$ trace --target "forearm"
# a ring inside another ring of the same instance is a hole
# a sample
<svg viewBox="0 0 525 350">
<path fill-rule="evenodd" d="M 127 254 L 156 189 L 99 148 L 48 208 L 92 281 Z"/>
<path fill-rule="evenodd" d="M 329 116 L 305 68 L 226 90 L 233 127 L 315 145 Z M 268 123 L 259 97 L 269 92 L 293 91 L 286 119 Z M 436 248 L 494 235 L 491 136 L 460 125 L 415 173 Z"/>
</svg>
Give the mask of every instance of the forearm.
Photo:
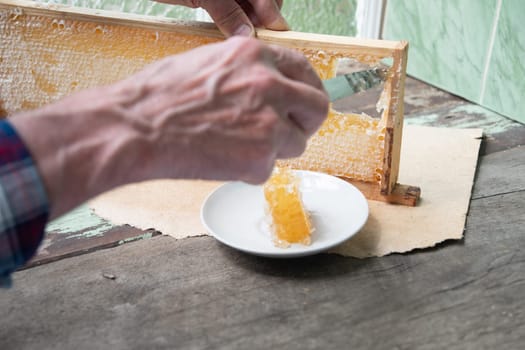
<svg viewBox="0 0 525 350">
<path fill-rule="evenodd" d="M 146 133 L 133 132 L 132 127 L 147 128 L 142 122 L 131 123 L 123 120 L 125 116 L 121 107 L 124 98 L 114 86 L 84 91 L 38 110 L 25 112 L 14 116 L 10 120 L 34 157 L 45 186 L 51 205 L 51 218 L 55 218 L 101 192 L 122 184 L 136 180 L 133 171 L 134 160 L 142 147 L 139 135 L 145 135 Z"/>
</svg>

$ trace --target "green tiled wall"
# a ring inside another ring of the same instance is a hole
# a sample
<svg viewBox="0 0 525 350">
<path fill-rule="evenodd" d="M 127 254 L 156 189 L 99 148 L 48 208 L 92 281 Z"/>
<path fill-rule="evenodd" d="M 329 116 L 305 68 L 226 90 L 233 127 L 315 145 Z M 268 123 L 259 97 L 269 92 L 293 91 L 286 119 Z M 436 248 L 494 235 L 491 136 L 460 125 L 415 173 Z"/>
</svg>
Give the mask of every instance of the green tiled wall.
<svg viewBox="0 0 525 350">
<path fill-rule="evenodd" d="M 490 58 L 486 87 L 481 100 L 482 104 L 505 115 L 513 116 L 518 120 L 525 123 L 525 26 L 524 22 L 525 12 L 525 1 L 519 0 L 503 0 L 491 57 Z"/>
<path fill-rule="evenodd" d="M 410 45 L 407 72 L 413 76 L 496 111 L 509 117 L 525 123 L 525 98 L 521 98 L 525 90 L 525 32 L 521 23 L 525 8 L 525 1 L 519 0 L 436 0 L 430 1 L 408 0 L 388 0 L 383 29 L 383 39 L 408 40 Z"/>
</svg>

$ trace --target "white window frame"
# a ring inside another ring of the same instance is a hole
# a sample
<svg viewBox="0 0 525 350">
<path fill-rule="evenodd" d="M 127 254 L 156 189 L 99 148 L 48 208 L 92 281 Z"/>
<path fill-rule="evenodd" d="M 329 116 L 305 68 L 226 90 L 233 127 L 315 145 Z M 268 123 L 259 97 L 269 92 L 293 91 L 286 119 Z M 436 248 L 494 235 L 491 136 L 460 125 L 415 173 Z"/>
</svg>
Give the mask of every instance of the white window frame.
<svg viewBox="0 0 525 350">
<path fill-rule="evenodd" d="M 361 38 L 376 39 L 380 39 L 381 36 L 384 8 L 386 4 L 386 0 L 358 0 L 355 18 L 356 22 L 356 37 Z"/>
</svg>

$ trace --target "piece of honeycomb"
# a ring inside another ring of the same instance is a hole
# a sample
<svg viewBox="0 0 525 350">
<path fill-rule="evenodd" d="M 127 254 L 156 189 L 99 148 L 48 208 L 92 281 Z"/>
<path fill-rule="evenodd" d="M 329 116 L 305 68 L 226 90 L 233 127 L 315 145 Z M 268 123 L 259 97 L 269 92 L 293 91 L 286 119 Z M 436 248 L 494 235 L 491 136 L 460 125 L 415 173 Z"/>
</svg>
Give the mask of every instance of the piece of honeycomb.
<svg viewBox="0 0 525 350">
<path fill-rule="evenodd" d="M 270 226 L 275 246 L 286 247 L 293 243 L 299 243 L 308 246 L 311 242 L 311 235 L 313 228 L 308 213 L 303 206 L 300 189 L 300 179 L 292 169 L 276 167 L 268 181 L 263 185 L 268 214 L 271 220 Z"/>
</svg>

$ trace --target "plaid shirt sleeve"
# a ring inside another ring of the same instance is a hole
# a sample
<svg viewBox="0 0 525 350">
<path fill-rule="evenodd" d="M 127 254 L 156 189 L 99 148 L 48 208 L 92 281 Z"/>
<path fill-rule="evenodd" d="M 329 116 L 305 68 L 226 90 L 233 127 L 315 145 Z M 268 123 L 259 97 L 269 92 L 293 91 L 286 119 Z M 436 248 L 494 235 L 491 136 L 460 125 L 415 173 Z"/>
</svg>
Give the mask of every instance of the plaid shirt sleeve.
<svg viewBox="0 0 525 350">
<path fill-rule="evenodd" d="M 34 255 L 43 237 L 46 222 L 48 218 L 49 210 L 47 195 L 35 164 L 27 149 L 13 128 L 7 120 L 0 120 L 0 287 L 7 287 L 11 285 L 11 273 L 24 264 Z"/>
</svg>

